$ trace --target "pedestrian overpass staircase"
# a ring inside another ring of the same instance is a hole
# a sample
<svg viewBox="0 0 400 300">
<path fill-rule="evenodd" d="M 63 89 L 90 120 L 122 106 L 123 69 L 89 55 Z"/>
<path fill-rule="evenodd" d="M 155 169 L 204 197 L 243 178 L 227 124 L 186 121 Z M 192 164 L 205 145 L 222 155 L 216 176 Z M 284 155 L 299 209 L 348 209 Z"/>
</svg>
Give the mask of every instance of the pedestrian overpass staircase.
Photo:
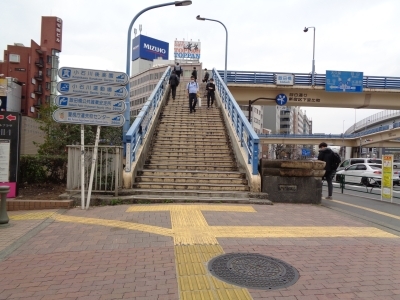
<svg viewBox="0 0 400 300">
<path fill-rule="evenodd" d="M 124 189 L 120 191 L 118 197 L 122 199 L 127 198 L 143 201 L 164 202 L 170 200 L 176 202 L 195 202 L 199 201 L 214 202 L 229 200 L 231 202 L 268 202 L 265 195 L 260 193 L 260 182 L 257 166 L 253 171 L 252 162 L 258 162 L 258 151 L 254 160 L 249 158 L 247 151 L 256 145 L 258 150 L 258 138 L 256 134 L 248 130 L 250 123 L 247 127 L 242 123 L 247 121 L 237 104 L 229 100 L 229 95 L 225 93 L 225 102 L 218 91 L 214 107 L 207 109 L 206 97 L 202 97 L 201 106 L 197 106 L 194 113 L 189 112 L 186 82 L 181 82 L 177 89 L 176 100 L 169 96 L 169 87 L 166 83 L 169 77 L 170 69 L 169 67 L 149 100 L 131 127 L 127 134 L 127 161 L 124 174 Z M 228 91 L 215 69 L 213 74 L 219 88 Z M 205 94 L 205 84 L 200 84 L 200 93 Z"/>
</svg>

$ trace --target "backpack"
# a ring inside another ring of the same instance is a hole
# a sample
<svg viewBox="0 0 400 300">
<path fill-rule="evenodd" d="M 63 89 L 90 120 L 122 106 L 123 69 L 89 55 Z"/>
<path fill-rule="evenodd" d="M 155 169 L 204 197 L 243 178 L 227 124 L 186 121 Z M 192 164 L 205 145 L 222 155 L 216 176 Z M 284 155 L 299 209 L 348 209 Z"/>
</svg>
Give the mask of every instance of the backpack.
<svg viewBox="0 0 400 300">
<path fill-rule="evenodd" d="M 179 64 L 178 66 L 174 66 L 174 70 L 177 71 L 181 71 L 181 67 Z"/>
<path fill-rule="evenodd" d="M 331 164 L 331 168 L 332 170 L 336 170 L 340 164 L 341 163 L 341 159 L 340 155 L 336 152 L 333 151 L 333 155 Z"/>
</svg>

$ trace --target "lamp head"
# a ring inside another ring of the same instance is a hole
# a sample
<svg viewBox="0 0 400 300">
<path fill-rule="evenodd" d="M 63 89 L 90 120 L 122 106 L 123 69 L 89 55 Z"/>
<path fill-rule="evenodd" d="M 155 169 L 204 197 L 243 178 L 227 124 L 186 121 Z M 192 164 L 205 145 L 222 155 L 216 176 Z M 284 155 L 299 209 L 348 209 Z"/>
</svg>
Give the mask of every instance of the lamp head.
<svg viewBox="0 0 400 300">
<path fill-rule="evenodd" d="M 305 27 L 303 31 L 306 32 L 308 32 L 308 27 Z"/>
<path fill-rule="evenodd" d="M 195 18 L 198 20 L 206 21 L 204 20 L 206 19 L 199 16 L 201 15 L 199 15 Z"/>
<path fill-rule="evenodd" d="M 188 0 L 184 0 L 186 1 L 175 1 L 175 6 L 187 6 L 192 4 L 192 1 Z"/>
</svg>

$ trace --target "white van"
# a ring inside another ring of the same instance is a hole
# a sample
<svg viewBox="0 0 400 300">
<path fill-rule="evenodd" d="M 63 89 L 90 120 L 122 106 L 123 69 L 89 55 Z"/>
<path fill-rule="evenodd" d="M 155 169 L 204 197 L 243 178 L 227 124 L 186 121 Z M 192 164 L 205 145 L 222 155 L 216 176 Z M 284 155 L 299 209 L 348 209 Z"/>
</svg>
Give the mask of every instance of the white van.
<svg viewBox="0 0 400 300">
<path fill-rule="evenodd" d="M 340 164 L 336 171 L 338 171 L 342 170 L 351 165 L 359 163 L 367 163 L 382 164 L 382 159 L 376 158 L 349 158 L 340 163 Z"/>
</svg>

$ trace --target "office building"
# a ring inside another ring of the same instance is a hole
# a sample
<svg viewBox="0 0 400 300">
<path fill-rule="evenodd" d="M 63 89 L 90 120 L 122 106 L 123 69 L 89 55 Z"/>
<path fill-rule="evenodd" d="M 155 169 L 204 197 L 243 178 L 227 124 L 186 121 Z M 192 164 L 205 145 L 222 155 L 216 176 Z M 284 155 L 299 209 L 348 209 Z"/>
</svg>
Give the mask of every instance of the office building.
<svg viewBox="0 0 400 300">
<path fill-rule="evenodd" d="M 21 84 L 20 111 L 22 115 L 21 142 L 22 146 L 27 138 L 25 134 L 29 134 L 29 139 L 41 143 L 43 140 L 43 134 L 39 129 L 32 131 L 32 120 L 24 120 L 25 117 L 36 118 L 40 117 L 40 108 L 44 105 L 51 103 L 57 94 L 57 76 L 59 65 L 59 55 L 62 50 L 62 32 L 63 24 L 61 18 L 50 16 L 43 16 L 41 20 L 41 33 L 40 44 L 31 39 L 30 46 L 25 46 L 21 43 L 14 43 L 14 45 L 8 45 L 4 52 L 3 59 L 0 63 L 0 72 L 3 76 L 15 79 Z M 32 154 L 36 153 L 36 146 L 27 145 L 28 153 L 21 147 L 21 154 Z"/>
</svg>

